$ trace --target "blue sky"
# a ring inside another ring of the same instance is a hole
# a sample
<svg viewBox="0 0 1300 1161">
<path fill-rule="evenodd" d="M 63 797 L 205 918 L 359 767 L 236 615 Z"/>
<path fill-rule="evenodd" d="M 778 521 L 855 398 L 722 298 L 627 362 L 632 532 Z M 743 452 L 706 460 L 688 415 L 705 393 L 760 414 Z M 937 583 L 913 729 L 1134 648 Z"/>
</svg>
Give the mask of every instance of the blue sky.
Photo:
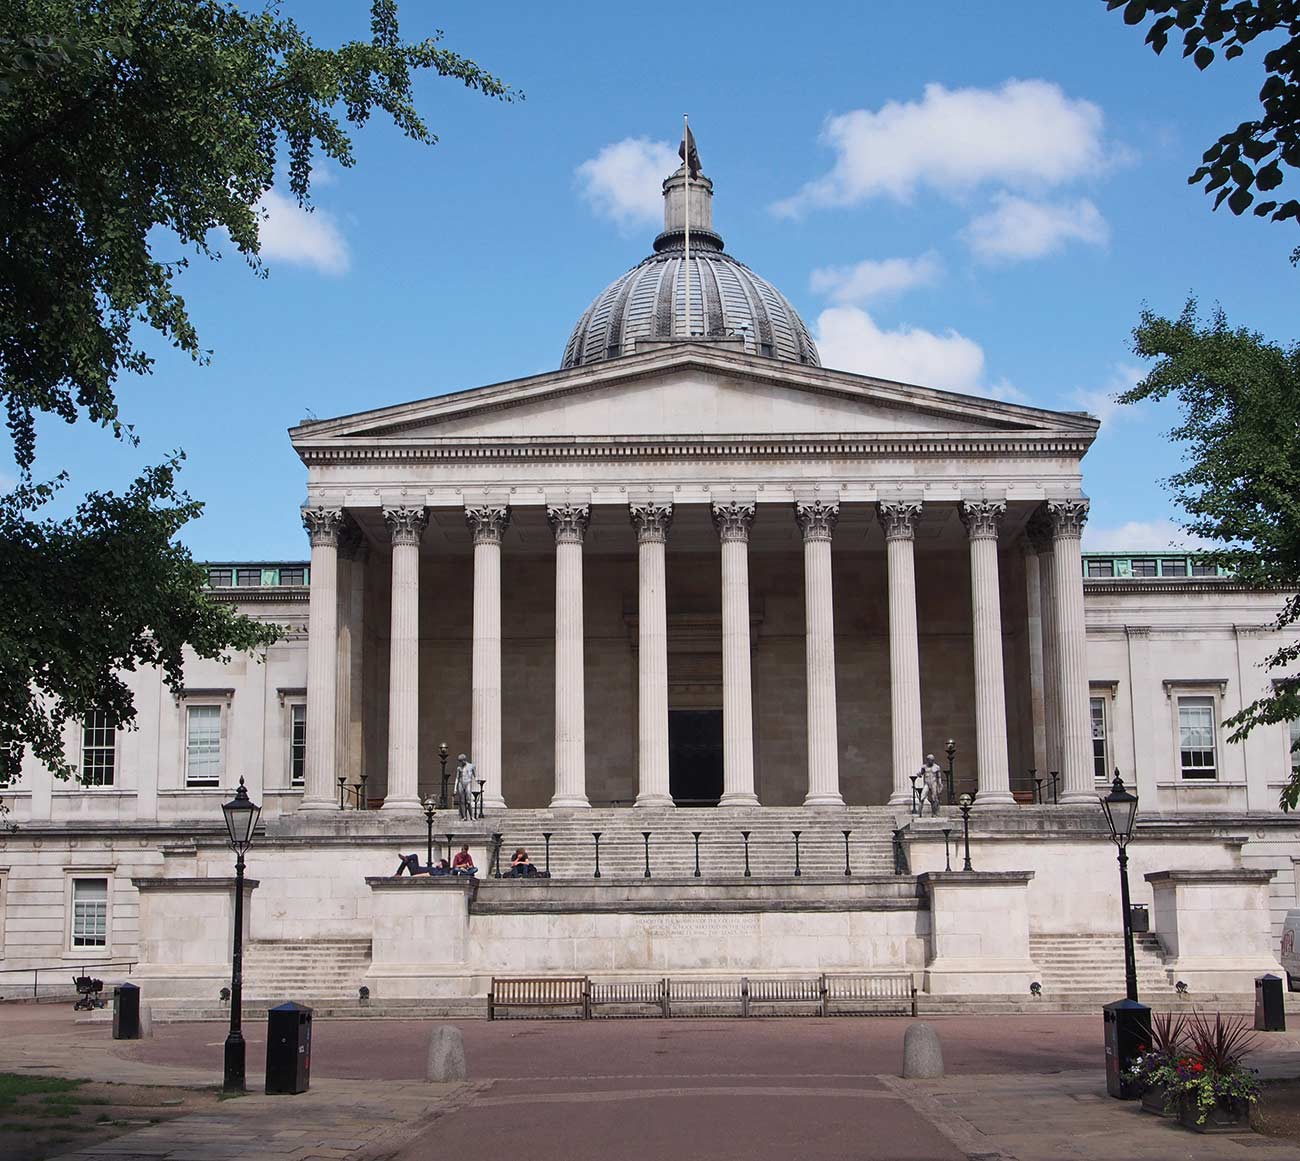
<svg viewBox="0 0 1300 1161">
<path fill-rule="evenodd" d="M 1093 507 L 1087 546 L 1162 547 L 1176 516 L 1159 481 L 1177 468 L 1180 454 L 1164 437 L 1173 413 L 1149 406 L 1117 411 L 1108 398 L 1141 373 L 1128 345 L 1141 305 L 1176 314 L 1190 292 L 1277 341 L 1293 341 L 1300 276 L 1287 259 L 1300 237 L 1296 227 L 1230 217 L 1185 180 L 1208 144 L 1256 109 L 1259 52 L 1200 74 L 1173 49 L 1158 59 L 1103 1 L 787 4 L 430 3 L 406 0 L 400 11 L 408 37 L 444 28 L 447 43 L 525 91 L 525 102 L 500 105 L 432 76 L 419 82 L 421 106 L 441 143 L 420 148 L 377 119 L 356 137 L 357 167 L 322 170 L 311 219 L 274 194 L 265 239 L 269 279 L 256 279 L 236 256 L 187 272 L 181 285 L 212 364 L 200 367 L 162 348 L 154 376 L 119 384 L 120 408 L 143 442 L 134 450 L 83 424 L 41 423 L 36 475 L 72 468 L 70 491 L 124 486 L 138 467 L 183 447 L 185 486 L 208 507 L 183 537 L 199 559 L 297 559 L 308 552 L 297 514 L 306 479 L 284 430 L 308 414 L 322 418 L 555 369 L 572 323 L 603 286 L 644 256 L 658 227 L 658 181 L 687 111 L 715 191 L 714 220 L 730 251 L 778 286 L 811 324 L 827 365 L 1101 416 L 1103 433 L 1083 464 Z M 288 0 L 284 7 L 322 44 L 367 34 L 366 0 Z"/>
</svg>

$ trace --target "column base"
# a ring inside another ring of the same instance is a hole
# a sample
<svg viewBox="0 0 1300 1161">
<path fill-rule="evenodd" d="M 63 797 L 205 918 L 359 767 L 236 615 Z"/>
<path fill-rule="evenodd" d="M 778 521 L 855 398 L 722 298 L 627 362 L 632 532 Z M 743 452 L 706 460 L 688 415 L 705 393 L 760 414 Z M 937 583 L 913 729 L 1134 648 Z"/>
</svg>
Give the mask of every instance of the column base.
<svg viewBox="0 0 1300 1161">
<path fill-rule="evenodd" d="M 316 798 L 309 799 L 305 798 L 300 803 L 298 808 L 300 812 L 332 810 L 336 812 L 340 810 L 338 799 L 334 798 L 330 799 Z"/>
<path fill-rule="evenodd" d="M 502 810 L 507 809 L 507 804 L 502 796 L 499 795 L 495 796 L 485 796 L 483 803 L 484 810 Z"/>
<path fill-rule="evenodd" d="M 581 810 L 590 809 L 590 803 L 585 795 L 577 796 L 561 796 L 557 795 L 550 801 L 549 808 L 553 810 L 565 810 L 576 809 Z"/>
<path fill-rule="evenodd" d="M 914 794 L 909 790 L 905 788 L 901 789 L 895 789 L 888 800 L 887 805 L 891 807 L 904 807 L 912 810 L 914 799 Z"/>
<path fill-rule="evenodd" d="M 981 789 L 977 795 L 972 809 L 977 812 L 983 809 L 999 808 L 1018 805 L 1011 791 L 986 791 Z"/>
<path fill-rule="evenodd" d="M 756 794 L 752 792 L 733 792 L 723 794 L 718 804 L 719 808 L 732 807 L 754 807 L 760 805 Z"/>
<path fill-rule="evenodd" d="M 423 810 L 423 803 L 418 797 L 400 798 L 386 797 L 381 810 L 386 812 L 393 811 L 401 811 L 418 812 Z"/>
<path fill-rule="evenodd" d="M 845 808 L 846 805 L 840 793 L 820 793 L 815 795 L 810 793 L 804 798 L 803 806 L 807 808 Z"/>
<path fill-rule="evenodd" d="M 1096 806 L 1099 801 L 1099 795 L 1094 791 L 1072 791 L 1060 793 L 1056 805 L 1067 806 Z"/>
<path fill-rule="evenodd" d="M 639 808 L 675 808 L 675 803 L 671 795 L 656 793 L 648 793 L 637 796 L 634 805 Z"/>
</svg>

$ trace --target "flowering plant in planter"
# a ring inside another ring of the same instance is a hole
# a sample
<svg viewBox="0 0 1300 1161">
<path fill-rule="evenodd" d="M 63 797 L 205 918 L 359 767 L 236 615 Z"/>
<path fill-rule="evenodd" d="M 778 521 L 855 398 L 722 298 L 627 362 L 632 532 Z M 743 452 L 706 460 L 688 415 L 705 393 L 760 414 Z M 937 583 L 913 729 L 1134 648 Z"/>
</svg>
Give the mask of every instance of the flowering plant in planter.
<svg viewBox="0 0 1300 1161">
<path fill-rule="evenodd" d="M 1241 1061 L 1256 1044 L 1244 1018 L 1215 1015 L 1213 1023 L 1203 1013 L 1193 1013 L 1187 1024 L 1187 1050 L 1177 1058 L 1167 1084 L 1167 1101 L 1178 1103 L 1182 1121 L 1201 1127 L 1213 1114 L 1216 1122 L 1248 1119 L 1249 1106 L 1258 1099 L 1258 1084 L 1254 1070 L 1245 1066 Z"/>
<path fill-rule="evenodd" d="M 1142 1046 L 1141 1052 L 1123 1076 L 1142 1096 L 1144 1109 L 1155 1113 L 1171 1111 L 1170 1087 L 1176 1081 L 1178 1062 L 1187 1054 L 1186 1035 L 1186 1019 L 1183 1014 L 1157 1013 L 1152 1016 L 1150 1046 Z"/>
</svg>

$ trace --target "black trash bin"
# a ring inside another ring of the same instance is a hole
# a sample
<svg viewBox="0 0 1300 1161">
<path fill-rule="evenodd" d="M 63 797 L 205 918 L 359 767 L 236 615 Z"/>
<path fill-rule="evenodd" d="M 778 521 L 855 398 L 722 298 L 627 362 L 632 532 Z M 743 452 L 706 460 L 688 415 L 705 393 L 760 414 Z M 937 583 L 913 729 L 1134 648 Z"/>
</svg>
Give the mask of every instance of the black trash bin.
<svg viewBox="0 0 1300 1161">
<path fill-rule="evenodd" d="M 131 1040 L 141 1038 L 140 1009 L 140 988 L 128 982 L 115 986 L 113 990 L 113 1039 Z"/>
<path fill-rule="evenodd" d="M 1286 1030 L 1284 999 L 1284 983 L 1281 978 L 1270 973 L 1255 979 L 1255 1007 L 1254 1029 L 1260 1031 L 1275 1031 L 1282 1032 Z"/>
<path fill-rule="evenodd" d="M 293 1002 L 289 1002 L 268 1010 L 267 1047 L 265 1093 L 270 1094 L 299 1094 L 309 1088 L 312 1009 Z"/>
<path fill-rule="evenodd" d="M 1150 929 L 1150 916 L 1148 906 L 1144 904 L 1132 904 L 1130 908 L 1130 928 L 1133 933 L 1148 933 Z"/>
<path fill-rule="evenodd" d="M 1104 1005 L 1105 1060 L 1108 1094 L 1119 1099 L 1137 1099 L 1141 1094 L 1140 1088 L 1122 1076 L 1151 1041 L 1151 1010 L 1147 1005 L 1125 999 Z"/>
</svg>

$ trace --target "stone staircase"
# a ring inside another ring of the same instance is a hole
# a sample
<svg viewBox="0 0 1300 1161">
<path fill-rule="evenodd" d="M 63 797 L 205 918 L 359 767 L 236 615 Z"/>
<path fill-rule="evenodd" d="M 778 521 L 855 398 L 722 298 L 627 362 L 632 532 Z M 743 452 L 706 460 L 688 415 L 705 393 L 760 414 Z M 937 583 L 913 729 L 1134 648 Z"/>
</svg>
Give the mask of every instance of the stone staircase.
<svg viewBox="0 0 1300 1161">
<path fill-rule="evenodd" d="M 1106 994 L 1112 998 L 1124 996 L 1126 986 L 1123 934 L 1030 934 L 1030 956 L 1037 967 L 1044 997 L 1059 997 Z M 1172 994 L 1175 988 L 1164 967 L 1162 950 L 1157 937 L 1149 933 L 1134 934 L 1134 945 L 1139 996 Z"/>
<path fill-rule="evenodd" d="M 650 866 L 652 878 L 692 878 L 695 870 L 695 844 L 692 832 L 699 831 L 699 868 L 704 878 L 733 878 L 745 875 L 743 831 L 749 831 L 749 865 L 752 878 L 767 878 L 792 876 L 795 868 L 794 829 L 800 830 L 800 871 L 805 877 L 843 877 L 845 866 L 845 830 L 849 830 L 849 865 L 854 875 L 894 873 L 892 838 L 895 812 L 885 807 L 857 807 L 820 813 L 793 807 L 758 809 L 706 809 L 640 810 L 600 808 L 580 813 L 514 809 L 496 819 L 488 816 L 489 829 L 503 834 L 501 864 L 504 872 L 516 847 L 524 846 L 538 870 L 546 868 L 545 832 L 550 834 L 550 868 L 553 878 L 594 878 L 596 845 L 592 832 L 600 831 L 600 869 L 603 878 L 642 878 L 646 869 L 644 831 L 650 831 Z"/>
<path fill-rule="evenodd" d="M 330 1000 L 355 1000 L 371 961 L 371 943 L 365 939 L 321 938 L 306 940 L 257 940 L 246 943 L 244 950 L 244 998 L 246 1004 L 272 1005 L 292 1000 L 311 1005 Z"/>
</svg>

